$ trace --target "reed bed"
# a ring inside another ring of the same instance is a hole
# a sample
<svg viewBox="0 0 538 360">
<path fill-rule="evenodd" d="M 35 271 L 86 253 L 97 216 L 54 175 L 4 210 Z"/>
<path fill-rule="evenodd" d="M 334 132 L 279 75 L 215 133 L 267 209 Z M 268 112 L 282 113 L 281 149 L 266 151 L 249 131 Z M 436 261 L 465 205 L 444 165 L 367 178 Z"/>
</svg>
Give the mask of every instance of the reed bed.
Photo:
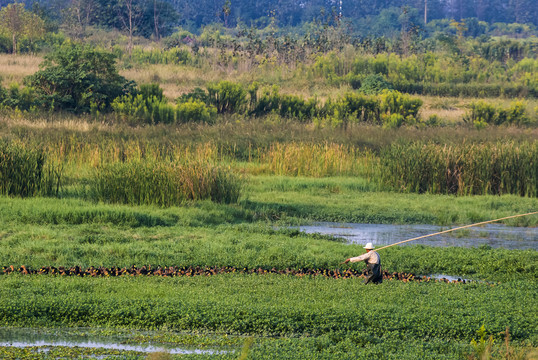
<svg viewBox="0 0 538 360">
<path fill-rule="evenodd" d="M 354 176 L 359 175 L 369 178 L 371 177 L 377 164 L 376 157 L 371 151 L 367 150 L 361 151 L 355 147 L 334 143 L 316 144 L 294 143 L 282 144 L 284 143 L 276 143 L 271 145 L 267 152 L 260 155 L 260 162 L 268 165 L 270 172 L 276 175 L 306 176 L 319 177 L 342 175 Z"/>
<path fill-rule="evenodd" d="M 77 166 L 86 166 L 97 167 L 102 165 L 120 162 L 139 161 L 143 160 L 164 161 L 197 162 L 201 161 L 214 164 L 222 160 L 221 152 L 217 146 L 209 142 L 205 143 L 188 145 L 163 141 L 154 141 L 131 139 L 125 140 L 110 138 L 103 138 L 96 141 L 86 141 L 80 136 L 62 137 L 56 141 L 47 144 L 46 149 L 49 156 L 59 161 Z"/>
<path fill-rule="evenodd" d="M 135 160 L 123 163 L 119 162 L 100 166 L 96 169 L 90 182 L 90 194 L 95 200 L 107 202 L 137 205 L 156 205 L 164 207 L 182 204 L 187 201 L 194 201 L 208 199 L 221 203 L 232 203 L 237 202 L 240 194 L 241 183 L 239 178 L 226 169 L 200 162 L 193 162 L 186 164 L 175 162 L 159 162 L 148 160 Z"/>
<path fill-rule="evenodd" d="M 48 161 L 44 150 L 40 148 L 27 147 L 20 143 L 2 140 L 0 143 L 0 194 L 10 196 L 31 197 L 39 194 L 48 195 L 57 194 L 59 190 L 61 178 L 61 167 Z"/>
<path fill-rule="evenodd" d="M 401 191 L 422 193 L 426 192 L 433 193 L 466 195 L 477 194 L 516 194 L 522 196 L 536 197 L 538 182 L 538 142 L 502 142 L 483 144 L 463 144 L 459 146 L 417 142 L 405 145 L 399 144 L 388 147 L 382 152 L 380 160 L 381 166 L 380 178 L 383 183 Z"/>
</svg>

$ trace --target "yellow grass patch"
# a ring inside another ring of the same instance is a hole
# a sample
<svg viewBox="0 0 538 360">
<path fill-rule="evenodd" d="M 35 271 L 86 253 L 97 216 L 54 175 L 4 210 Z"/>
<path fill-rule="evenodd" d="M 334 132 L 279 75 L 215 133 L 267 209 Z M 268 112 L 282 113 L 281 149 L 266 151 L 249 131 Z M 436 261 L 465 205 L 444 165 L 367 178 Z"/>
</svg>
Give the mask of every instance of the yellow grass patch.
<svg viewBox="0 0 538 360">
<path fill-rule="evenodd" d="M 39 65 L 43 60 L 42 56 L 24 55 L 0 54 L 0 69 L 2 69 L 0 74 L 3 86 L 6 87 L 13 82 L 22 83 L 23 78 L 34 73 L 39 70 Z"/>
</svg>

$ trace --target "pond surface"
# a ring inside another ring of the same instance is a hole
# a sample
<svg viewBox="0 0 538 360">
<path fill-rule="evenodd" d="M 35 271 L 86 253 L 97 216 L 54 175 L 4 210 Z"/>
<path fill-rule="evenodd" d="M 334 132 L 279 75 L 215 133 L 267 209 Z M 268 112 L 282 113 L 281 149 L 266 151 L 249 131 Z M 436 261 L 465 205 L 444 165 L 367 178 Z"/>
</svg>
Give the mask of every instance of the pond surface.
<svg viewBox="0 0 538 360">
<path fill-rule="evenodd" d="M 27 328 L 0 328 L 0 346 L 15 347 L 20 348 L 34 346 L 61 346 L 70 347 L 97 348 L 115 350 L 133 351 L 145 353 L 164 352 L 171 354 L 219 354 L 226 353 L 226 351 L 193 349 L 180 348 L 172 345 L 155 344 L 147 343 L 134 345 L 125 343 L 128 338 L 117 336 L 104 336 L 90 335 L 56 332 L 53 333 L 39 329 Z"/>
<path fill-rule="evenodd" d="M 483 226 L 464 229 L 409 242 L 401 245 L 415 245 L 420 244 L 430 246 L 444 246 L 477 247 L 483 245 L 487 245 L 493 248 L 522 249 L 529 249 L 538 250 L 538 227 L 512 227 L 499 224 L 488 224 Z M 433 225 L 397 225 L 342 223 L 320 222 L 312 225 L 293 227 L 307 233 L 317 233 L 332 236 L 343 239 L 350 244 L 364 244 L 371 242 L 377 247 L 391 244 L 417 237 L 447 230 L 454 227 L 444 227 Z"/>
</svg>

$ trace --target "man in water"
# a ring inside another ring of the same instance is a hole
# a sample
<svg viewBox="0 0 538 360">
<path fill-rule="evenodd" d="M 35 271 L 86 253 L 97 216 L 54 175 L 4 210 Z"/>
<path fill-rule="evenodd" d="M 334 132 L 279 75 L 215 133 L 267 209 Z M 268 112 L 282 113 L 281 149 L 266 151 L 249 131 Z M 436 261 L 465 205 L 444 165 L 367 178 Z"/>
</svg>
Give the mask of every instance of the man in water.
<svg viewBox="0 0 538 360">
<path fill-rule="evenodd" d="M 363 248 L 366 249 L 366 253 L 360 256 L 346 259 L 344 263 L 363 261 L 365 261 L 368 270 L 366 275 L 365 284 L 372 282 L 376 284 L 382 283 L 382 279 L 380 258 L 379 254 L 375 251 L 373 251 L 374 247 L 372 243 L 370 242 Z"/>
</svg>

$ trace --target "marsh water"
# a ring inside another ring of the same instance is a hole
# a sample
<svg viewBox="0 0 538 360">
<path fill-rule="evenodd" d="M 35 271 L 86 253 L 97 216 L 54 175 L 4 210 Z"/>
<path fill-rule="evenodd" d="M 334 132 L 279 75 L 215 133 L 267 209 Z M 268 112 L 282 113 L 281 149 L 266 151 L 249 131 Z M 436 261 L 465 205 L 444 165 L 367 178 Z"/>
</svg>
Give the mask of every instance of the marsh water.
<svg viewBox="0 0 538 360">
<path fill-rule="evenodd" d="M 512 227 L 500 224 L 488 224 L 480 227 L 473 227 L 430 237 L 402 244 L 402 246 L 408 245 L 447 246 L 470 247 L 477 247 L 485 245 L 495 248 L 518 249 L 529 249 L 538 250 L 538 227 Z M 315 224 L 295 227 L 304 232 L 330 235 L 341 239 L 350 244 L 364 244 L 371 242 L 377 247 L 391 244 L 401 241 L 450 229 L 450 227 L 444 227 L 433 225 L 397 225 L 342 223 L 319 222 Z"/>
<path fill-rule="evenodd" d="M 149 343 L 145 344 L 130 344 L 128 336 L 109 336 L 89 335 L 84 333 L 84 331 L 63 331 L 59 330 L 55 332 L 34 328 L 0 328 L 0 346 L 19 347 L 44 347 L 63 346 L 68 347 L 99 348 L 113 350 L 135 351 L 144 353 L 165 352 L 172 354 L 216 354 L 225 353 L 226 351 L 203 349 L 198 349 L 182 348 L 173 345 L 155 344 Z"/>
</svg>

